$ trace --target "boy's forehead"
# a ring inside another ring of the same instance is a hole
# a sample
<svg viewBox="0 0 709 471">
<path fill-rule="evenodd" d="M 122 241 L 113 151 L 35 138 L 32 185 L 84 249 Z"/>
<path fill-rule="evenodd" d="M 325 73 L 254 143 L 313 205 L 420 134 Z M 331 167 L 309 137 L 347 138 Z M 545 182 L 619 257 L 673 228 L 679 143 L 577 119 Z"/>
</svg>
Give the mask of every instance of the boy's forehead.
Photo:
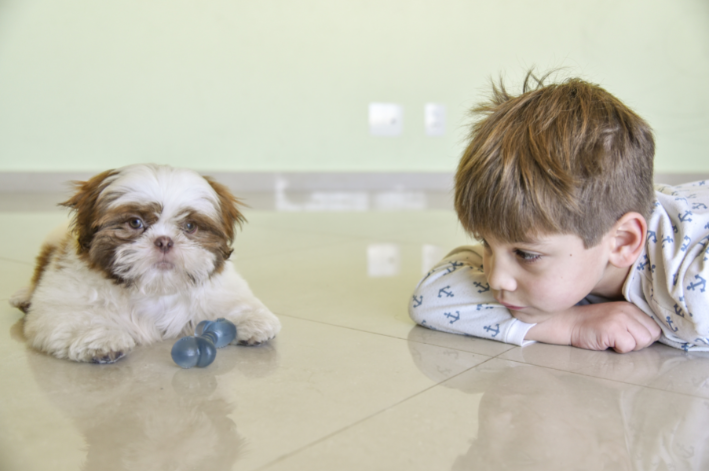
<svg viewBox="0 0 709 471">
<path fill-rule="evenodd" d="M 566 244 L 579 244 L 583 245 L 583 241 L 577 234 L 551 234 L 538 232 L 527 234 L 523 240 L 506 240 L 498 238 L 491 234 L 481 234 L 481 239 L 490 244 L 517 245 L 542 249 L 548 249 L 557 247 Z"/>
</svg>

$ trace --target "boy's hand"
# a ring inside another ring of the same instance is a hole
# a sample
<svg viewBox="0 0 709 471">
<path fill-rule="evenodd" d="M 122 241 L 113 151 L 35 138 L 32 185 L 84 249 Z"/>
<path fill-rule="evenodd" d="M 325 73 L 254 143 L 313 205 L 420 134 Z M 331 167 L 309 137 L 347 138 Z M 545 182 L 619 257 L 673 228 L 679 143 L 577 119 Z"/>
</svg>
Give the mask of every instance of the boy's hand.
<svg viewBox="0 0 709 471">
<path fill-rule="evenodd" d="M 650 345 L 660 338 L 661 330 L 654 320 L 634 305 L 624 301 L 579 306 L 575 306 L 566 312 L 558 314 L 545 321 L 534 326 L 525 337 L 530 340 L 536 340 L 547 343 L 572 345 L 581 348 L 592 350 L 605 350 L 612 347 L 619 354 L 642 349 Z"/>
<path fill-rule="evenodd" d="M 660 338 L 661 330 L 654 320 L 632 303 L 622 301 L 616 302 L 589 305 L 575 307 L 579 311 L 574 313 L 575 321 L 571 331 L 571 345 L 592 350 L 604 350 L 610 347 L 620 354 L 642 349 L 650 345 Z"/>
</svg>

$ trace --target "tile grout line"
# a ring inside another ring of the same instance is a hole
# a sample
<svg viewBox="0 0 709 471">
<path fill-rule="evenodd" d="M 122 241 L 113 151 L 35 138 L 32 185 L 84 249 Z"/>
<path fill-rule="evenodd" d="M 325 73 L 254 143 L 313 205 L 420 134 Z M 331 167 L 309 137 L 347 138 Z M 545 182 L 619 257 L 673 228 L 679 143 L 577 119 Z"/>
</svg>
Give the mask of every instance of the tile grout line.
<svg viewBox="0 0 709 471">
<path fill-rule="evenodd" d="M 661 392 L 683 396 L 695 399 L 709 400 L 709 397 L 699 396 L 681 392 L 664 389 L 647 385 L 631 383 L 623 381 L 587 374 L 541 365 L 511 359 L 501 358 L 504 361 L 508 361 L 522 365 L 548 369 L 554 371 L 571 374 L 588 378 L 598 379 L 615 383 L 642 388 L 648 389 Z"/>
<path fill-rule="evenodd" d="M 35 262 L 34 261 L 30 262 L 22 261 L 14 259 L 12 259 L 4 257 L 0 257 L 0 262 L 6 262 L 22 264 L 26 265 L 30 265 L 30 266 L 34 265 Z"/>
<path fill-rule="evenodd" d="M 480 366 L 498 357 L 490 357 L 485 360 L 475 365 L 417 392 L 412 395 L 352 423 L 328 434 L 314 441 L 295 450 L 285 454 L 268 463 L 256 469 L 258 471 L 263 470 L 322 442 L 326 440 L 342 433 L 360 424 L 384 413 L 420 395 Z"/>
<path fill-rule="evenodd" d="M 491 358 L 497 358 L 498 356 L 508 352 L 514 348 L 514 346 L 503 352 L 493 355 L 491 355 L 464 350 L 455 347 L 445 346 L 397 337 L 392 335 L 369 331 L 352 327 L 333 324 L 322 321 L 314 320 L 300 317 L 289 314 L 277 313 L 277 315 L 299 320 L 316 323 L 333 327 L 342 328 L 358 332 L 370 334 L 407 342 L 438 347 L 476 355 L 479 355 Z M 483 341 L 487 339 L 479 339 Z"/>
<path fill-rule="evenodd" d="M 286 314 L 278 314 L 283 316 L 305 321 L 329 326 L 343 328 L 354 331 L 376 335 L 398 340 L 417 343 L 442 348 L 446 348 L 460 352 L 489 357 L 483 363 L 493 359 L 498 359 L 528 366 L 533 366 L 595 379 L 599 379 L 612 382 L 674 394 L 699 399 L 707 400 L 709 398 L 660 388 L 647 385 L 638 384 L 601 377 L 547 366 L 510 359 L 500 357 L 515 348 L 515 346 L 505 351 L 493 356 L 489 356 L 481 353 L 472 352 L 453 347 L 444 346 L 416 341 L 379 333 L 354 328 L 350 327 L 331 324 L 325 322 L 308 319 Z"/>
</svg>

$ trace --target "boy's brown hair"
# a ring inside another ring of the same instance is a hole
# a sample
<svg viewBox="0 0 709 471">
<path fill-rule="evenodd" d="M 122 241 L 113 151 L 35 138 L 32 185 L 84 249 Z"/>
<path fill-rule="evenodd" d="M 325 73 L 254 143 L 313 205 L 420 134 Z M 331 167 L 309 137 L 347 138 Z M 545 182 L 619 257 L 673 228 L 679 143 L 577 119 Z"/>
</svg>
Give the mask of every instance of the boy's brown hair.
<svg viewBox="0 0 709 471">
<path fill-rule="evenodd" d="M 576 234 L 583 240 L 586 248 L 594 247 L 619 218 L 632 210 L 648 218 L 654 198 L 653 180 L 654 139 L 649 125 L 620 101 L 599 86 L 574 78 L 550 86 L 543 83 L 549 74 L 539 78 L 529 71 L 524 82 L 522 95 L 509 95 L 502 83 L 494 85 L 491 101 L 480 104 L 471 111 L 482 116 L 472 127 L 471 140 L 458 166 L 455 187 L 455 207 L 463 227 L 478 239 L 487 235 L 508 243 L 529 241 L 535 236 L 546 234 Z"/>
</svg>

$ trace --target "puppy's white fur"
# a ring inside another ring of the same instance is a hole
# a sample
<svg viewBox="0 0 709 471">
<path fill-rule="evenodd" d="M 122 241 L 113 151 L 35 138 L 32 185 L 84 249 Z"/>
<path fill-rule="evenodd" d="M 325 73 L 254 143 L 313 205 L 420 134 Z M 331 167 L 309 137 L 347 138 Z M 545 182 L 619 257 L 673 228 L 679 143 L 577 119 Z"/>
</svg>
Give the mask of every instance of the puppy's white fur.
<svg viewBox="0 0 709 471">
<path fill-rule="evenodd" d="M 225 317 L 237 325 L 237 343 L 253 345 L 272 339 L 280 331 L 280 322 L 253 294 L 247 284 L 235 270 L 229 257 L 235 223 L 243 220 L 236 206 L 238 202 L 224 187 L 191 171 L 152 165 L 136 165 L 104 173 L 77 185 L 78 193 L 65 204 L 75 210 L 73 223 L 50 234 L 43 247 L 31 286 L 17 292 L 9 302 L 27 313 L 25 321 L 25 336 L 33 347 L 60 358 L 103 363 L 116 361 L 137 345 L 173 338 L 192 330 L 201 320 Z"/>
</svg>

